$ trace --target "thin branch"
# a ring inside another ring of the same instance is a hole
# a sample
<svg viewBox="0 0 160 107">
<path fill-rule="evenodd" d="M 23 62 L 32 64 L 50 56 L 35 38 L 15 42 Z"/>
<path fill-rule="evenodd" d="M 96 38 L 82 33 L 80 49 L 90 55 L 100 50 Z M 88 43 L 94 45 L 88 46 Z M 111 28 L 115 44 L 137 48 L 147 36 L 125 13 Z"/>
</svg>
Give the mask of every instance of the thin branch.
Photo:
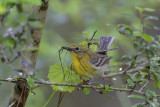
<svg viewBox="0 0 160 107">
<path fill-rule="evenodd" d="M 33 90 L 44 85 L 45 84 L 35 84 L 33 88 L 30 90 Z"/>
<path fill-rule="evenodd" d="M 45 85 L 49 85 L 62 86 L 76 87 L 80 86 L 79 87 L 85 88 L 100 89 L 105 89 L 105 87 L 104 86 L 100 86 L 88 85 L 84 85 L 74 84 L 60 83 L 55 83 L 47 81 L 42 81 L 44 82 L 40 81 L 42 82 L 38 81 L 35 81 L 35 85 L 36 84 L 34 88 L 32 90 L 38 87 Z M 120 88 L 110 87 L 110 90 L 113 91 L 118 91 L 122 92 L 120 91 L 135 93 L 136 94 L 145 95 L 145 93 L 140 91 L 141 90 L 136 90 L 124 88 Z M 0 81 L 8 82 L 13 83 L 14 83 L 19 80 L 15 79 L 9 79 L 11 80 L 5 79 L 0 79 Z M 157 95 L 157 97 L 160 97 L 160 95 Z M 147 85 L 142 86 L 144 87 Z"/>
<path fill-rule="evenodd" d="M 95 30 L 92 37 L 91 37 L 90 41 L 92 41 L 93 37 L 94 37 L 97 31 L 98 30 Z"/>
<path fill-rule="evenodd" d="M 6 62 L 12 71 L 13 69 L 14 71 L 14 66 L 13 68 L 12 64 L 10 64 L 8 59 L 4 50 L 5 48 L 1 45 L 0 44 L 1 54 L 4 59 L 5 62 L 6 60 Z"/>
<path fill-rule="evenodd" d="M 143 92 L 141 91 L 146 87 L 149 82 L 148 80 L 140 89 L 139 92 Z"/>
<path fill-rule="evenodd" d="M 144 95 L 144 93 L 143 92 L 139 92 L 138 90 L 127 89 L 117 88 L 110 87 L 111 90 L 116 91 L 121 91 L 132 92 L 136 94 Z"/>
<path fill-rule="evenodd" d="M 17 81 L 17 79 L 10 78 L 6 79 L 4 79 L 0 78 L 0 81 L 12 83 L 16 83 Z"/>
<path fill-rule="evenodd" d="M 12 107 L 16 102 L 16 99 L 13 103 L 8 106 L 8 107 Z"/>
<path fill-rule="evenodd" d="M 58 102 L 57 107 L 59 107 L 64 97 L 65 93 L 66 92 L 60 92 L 59 98 Z"/>
<path fill-rule="evenodd" d="M 147 62 L 143 63 L 143 64 L 137 67 L 132 69 L 129 69 L 130 67 L 128 67 L 124 70 L 120 72 L 117 72 L 117 73 L 112 73 L 104 76 L 104 78 L 111 78 L 116 76 L 119 76 L 119 75 L 125 74 L 125 73 L 133 73 L 145 68 L 147 66 Z M 129 69 L 129 70 L 128 69 Z"/>
<path fill-rule="evenodd" d="M 64 86 L 77 87 L 80 85 L 78 84 L 73 84 L 59 83 L 55 83 L 47 81 L 42 81 L 44 82 L 35 82 L 41 85 L 43 84 L 44 85 L 51 85 L 60 86 Z M 111 87 L 110 86 L 110 90 L 115 91 L 121 91 L 132 92 L 136 94 L 144 95 L 144 93 L 142 92 L 137 91 L 139 90 L 126 89 Z M 87 88 L 100 89 L 105 89 L 105 87 L 104 86 L 100 86 L 88 85 L 81 85 L 79 86 L 83 88 Z"/>
</svg>

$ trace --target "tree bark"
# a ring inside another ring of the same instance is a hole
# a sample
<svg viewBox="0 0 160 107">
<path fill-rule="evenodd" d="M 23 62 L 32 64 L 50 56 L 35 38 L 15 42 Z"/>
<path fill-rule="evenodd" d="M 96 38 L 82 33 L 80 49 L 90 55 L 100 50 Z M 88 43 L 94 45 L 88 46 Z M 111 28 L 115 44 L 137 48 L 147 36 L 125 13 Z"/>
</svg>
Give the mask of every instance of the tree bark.
<svg viewBox="0 0 160 107">
<path fill-rule="evenodd" d="M 7 106 L 12 107 L 24 107 L 30 91 L 26 86 L 27 85 L 27 81 L 26 80 L 28 79 L 18 79 L 18 80 L 15 85 L 13 90 L 9 101 L 9 105 Z M 31 29 L 32 40 L 31 45 L 32 43 L 32 46 L 37 48 L 38 49 L 29 51 L 29 55 L 27 52 L 27 54 L 31 61 L 32 65 L 32 70 L 30 71 L 34 72 L 35 67 L 37 59 L 39 46 L 41 40 L 42 34 L 42 29 Z M 46 17 L 48 7 L 49 3 L 49 0 L 41 0 L 42 4 L 39 8 L 39 6 L 33 6 L 33 14 L 35 14 L 39 16 L 39 19 L 38 20 L 43 24 L 44 24 Z M 24 65 L 23 67 L 23 63 L 21 60 L 20 65 L 20 69 L 22 69 L 22 70 L 27 72 L 26 69 L 27 69 Z M 28 76 L 31 73 L 27 73 Z M 25 54 L 25 52 L 22 53 Z"/>
</svg>

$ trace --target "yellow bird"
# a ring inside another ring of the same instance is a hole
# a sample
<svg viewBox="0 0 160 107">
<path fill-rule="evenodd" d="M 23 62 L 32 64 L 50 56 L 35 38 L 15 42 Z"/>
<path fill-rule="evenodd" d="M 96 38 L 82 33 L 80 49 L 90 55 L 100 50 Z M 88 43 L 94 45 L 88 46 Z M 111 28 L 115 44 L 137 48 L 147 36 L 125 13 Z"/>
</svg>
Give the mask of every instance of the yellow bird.
<svg viewBox="0 0 160 107">
<path fill-rule="evenodd" d="M 115 39 L 115 37 L 110 37 L 112 36 L 106 37 L 107 36 L 102 36 L 100 39 L 100 46 L 98 51 L 97 52 L 93 52 L 88 48 L 84 46 L 80 45 L 73 45 L 69 47 L 64 47 L 64 46 L 61 48 L 68 50 L 70 53 L 72 57 L 73 61 L 72 67 L 74 71 L 78 73 L 81 76 L 89 78 L 98 77 L 104 77 L 104 73 L 106 70 L 109 64 L 109 60 L 113 57 L 106 55 L 109 48 Z"/>
</svg>

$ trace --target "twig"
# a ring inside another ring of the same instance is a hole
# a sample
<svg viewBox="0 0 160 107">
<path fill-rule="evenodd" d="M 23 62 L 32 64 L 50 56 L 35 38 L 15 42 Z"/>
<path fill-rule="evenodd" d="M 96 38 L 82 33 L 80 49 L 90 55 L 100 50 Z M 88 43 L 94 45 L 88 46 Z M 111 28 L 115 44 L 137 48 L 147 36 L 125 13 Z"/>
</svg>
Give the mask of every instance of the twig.
<svg viewBox="0 0 160 107">
<path fill-rule="evenodd" d="M 16 83 L 17 81 L 17 79 L 10 78 L 6 79 L 4 79 L 0 78 L 0 81 L 12 83 Z"/>
<path fill-rule="evenodd" d="M 58 102 L 57 107 L 59 107 L 65 94 L 65 92 L 60 92 L 59 98 Z"/>
<path fill-rule="evenodd" d="M 55 83 L 47 81 L 42 81 L 44 82 L 40 81 L 42 82 L 38 81 L 35 81 L 36 84 L 34 88 L 32 89 L 34 89 L 43 85 L 48 85 L 63 86 L 76 87 L 80 86 L 78 85 L 80 84 L 74 84 L 60 83 Z M 110 90 L 113 91 L 120 91 L 129 92 L 137 94 L 143 95 L 146 94 L 138 90 L 129 89 L 125 88 L 120 88 L 110 87 Z M 79 87 L 86 88 L 101 89 L 105 89 L 105 87 L 104 86 L 100 86 L 88 85 L 80 85 L 81 86 Z M 16 83 L 14 82 L 19 80 L 16 79 L 13 79 L 9 81 L 6 79 L 0 79 L 0 81 L 8 82 L 12 83 Z M 157 95 L 157 97 L 160 97 L 160 95 Z"/>
<path fill-rule="evenodd" d="M 132 92 L 136 94 L 144 95 L 144 93 L 143 92 L 139 92 L 138 90 L 127 89 L 117 88 L 110 87 L 111 90 L 116 91 L 121 91 Z"/>
<path fill-rule="evenodd" d="M 138 56 L 142 54 L 143 52 L 144 51 L 137 53 L 135 56 L 134 60 L 136 60 Z"/>
<path fill-rule="evenodd" d="M 12 107 L 17 101 L 15 100 L 13 103 L 8 106 L 8 107 Z"/>
<path fill-rule="evenodd" d="M 19 98 L 18 101 L 18 102 L 16 107 L 19 107 L 19 104 L 23 94 L 24 87 L 23 87 Z"/>
<path fill-rule="evenodd" d="M 91 42 L 92 40 L 95 35 L 97 31 L 98 30 L 94 31 L 93 35 L 90 40 Z"/>
<path fill-rule="evenodd" d="M 141 91 L 146 87 L 149 82 L 148 80 L 140 89 L 139 92 L 143 92 Z"/>
<path fill-rule="evenodd" d="M 112 73 L 104 76 L 104 78 L 110 78 L 121 75 L 125 73 L 133 73 L 145 68 L 147 66 L 147 62 L 144 62 L 143 64 L 135 68 L 129 70 L 128 71 L 129 67 L 122 71 L 117 73 Z"/>
<path fill-rule="evenodd" d="M 13 62 L 21 56 L 21 52 L 19 50 L 14 56 L 14 58 L 7 63 L 12 63 Z"/>
<path fill-rule="evenodd" d="M 35 82 L 37 83 L 45 85 L 52 85 L 61 86 L 65 86 L 76 87 L 80 85 L 78 84 L 73 84 L 59 83 L 55 83 L 47 81 L 42 81 L 44 82 Z M 115 91 L 121 91 L 132 92 L 138 94 L 144 95 L 144 93 L 143 92 L 139 92 L 138 90 L 127 89 L 119 88 L 110 87 L 110 90 Z M 79 87 L 87 88 L 100 89 L 105 89 L 105 87 L 104 86 L 100 86 L 88 85 L 82 85 Z"/>
<path fill-rule="evenodd" d="M 14 70 L 13 66 L 9 63 L 9 61 L 5 53 L 4 48 L 1 44 L 0 46 L 1 52 L 1 54 L 6 62 L 7 62 L 8 65 L 12 71 Z"/>
<path fill-rule="evenodd" d="M 33 88 L 30 90 L 33 90 L 41 86 L 43 86 L 43 84 L 35 84 Z"/>
</svg>

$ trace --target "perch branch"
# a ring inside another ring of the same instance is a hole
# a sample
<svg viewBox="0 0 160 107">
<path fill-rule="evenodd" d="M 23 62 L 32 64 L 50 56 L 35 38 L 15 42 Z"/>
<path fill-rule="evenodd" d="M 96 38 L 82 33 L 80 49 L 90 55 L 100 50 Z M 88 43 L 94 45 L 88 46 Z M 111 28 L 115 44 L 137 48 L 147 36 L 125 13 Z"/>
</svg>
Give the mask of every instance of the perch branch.
<svg viewBox="0 0 160 107">
<path fill-rule="evenodd" d="M 104 86 L 100 86 L 88 85 L 80 85 L 79 87 L 79 84 L 74 84 L 60 83 L 55 83 L 47 81 L 42 81 L 44 82 L 40 81 L 35 81 L 35 86 L 36 87 L 32 88 L 32 90 L 38 87 L 45 85 L 49 85 L 62 86 L 77 87 L 87 88 L 98 89 L 105 89 L 105 87 Z M 139 90 L 135 90 L 131 89 L 123 88 L 110 87 L 110 90 L 113 91 L 120 91 L 121 93 L 121 91 L 133 93 L 141 95 L 143 95 L 144 97 L 145 93 Z M 17 79 L 13 79 L 9 78 L 11 79 L 0 79 L 0 81 L 2 81 L 12 83 L 18 82 L 18 80 Z M 160 95 L 157 95 L 157 97 L 160 97 Z M 143 87 L 146 86 L 145 84 Z"/>
</svg>

